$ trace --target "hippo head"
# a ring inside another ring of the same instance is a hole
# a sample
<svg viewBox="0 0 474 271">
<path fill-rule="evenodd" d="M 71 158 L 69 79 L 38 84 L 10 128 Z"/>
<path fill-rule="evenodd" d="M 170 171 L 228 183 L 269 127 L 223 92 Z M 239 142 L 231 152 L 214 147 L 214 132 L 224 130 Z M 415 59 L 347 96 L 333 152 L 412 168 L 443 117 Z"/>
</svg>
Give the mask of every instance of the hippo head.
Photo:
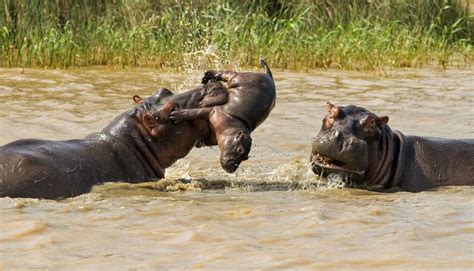
<svg viewBox="0 0 474 271">
<path fill-rule="evenodd" d="M 380 168 L 376 165 L 380 164 L 379 160 L 386 152 L 384 144 L 384 137 L 385 131 L 390 130 L 387 124 L 388 120 L 386 116 L 380 117 L 363 108 L 352 105 L 346 106 L 336 106 L 328 102 L 328 113 L 324 118 L 320 132 L 314 140 L 312 145 L 311 164 L 314 173 L 325 177 L 331 173 L 335 173 L 348 180 L 359 181 L 363 179 L 372 178 Z"/>
<path fill-rule="evenodd" d="M 137 95 L 133 96 L 134 102 L 138 104 L 136 111 L 137 118 L 141 121 L 142 124 L 154 138 L 162 134 L 171 124 L 169 120 L 170 113 L 175 109 L 175 105 L 167 102 L 163 104 L 162 100 L 167 97 L 173 95 L 171 91 L 165 88 L 161 88 L 154 95 L 147 97 L 143 99 Z"/>
<path fill-rule="evenodd" d="M 251 148 L 252 140 L 250 136 L 250 132 L 245 129 L 227 129 L 220 137 L 224 138 L 219 141 L 219 147 L 221 151 L 221 156 L 220 160 L 222 168 L 228 172 L 231 173 L 235 172 L 239 166 L 241 162 L 247 160 Z"/>
</svg>

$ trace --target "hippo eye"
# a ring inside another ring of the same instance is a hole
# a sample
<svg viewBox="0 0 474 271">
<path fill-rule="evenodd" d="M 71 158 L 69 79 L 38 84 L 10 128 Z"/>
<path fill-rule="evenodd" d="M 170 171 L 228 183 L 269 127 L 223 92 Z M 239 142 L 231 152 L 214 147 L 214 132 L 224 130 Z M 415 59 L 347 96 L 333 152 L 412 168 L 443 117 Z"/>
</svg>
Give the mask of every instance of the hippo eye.
<svg viewBox="0 0 474 271">
<path fill-rule="evenodd" d="M 362 118 L 361 122 L 365 127 L 375 127 L 376 125 L 376 123 L 374 117 L 369 115 L 370 116 L 366 116 L 363 120 Z"/>
<path fill-rule="evenodd" d="M 241 155 L 244 154 L 245 151 L 244 150 L 242 147 L 238 147 L 237 149 L 237 153 Z"/>
<path fill-rule="evenodd" d="M 368 125 L 373 126 L 375 126 L 375 121 L 373 117 L 371 117 L 370 119 L 369 117 L 368 124 Z"/>
<path fill-rule="evenodd" d="M 379 134 L 377 125 L 375 117 L 369 115 L 360 121 L 363 126 L 363 129 L 365 137 L 367 138 L 371 138 L 375 137 Z"/>
</svg>

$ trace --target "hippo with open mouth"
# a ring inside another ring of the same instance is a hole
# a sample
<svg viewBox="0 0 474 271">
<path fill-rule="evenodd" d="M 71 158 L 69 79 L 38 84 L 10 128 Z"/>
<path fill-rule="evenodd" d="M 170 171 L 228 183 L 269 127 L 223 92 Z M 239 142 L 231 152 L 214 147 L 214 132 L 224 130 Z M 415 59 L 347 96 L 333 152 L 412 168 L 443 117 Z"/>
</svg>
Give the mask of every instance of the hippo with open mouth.
<svg viewBox="0 0 474 271">
<path fill-rule="evenodd" d="M 446 139 L 404 135 L 398 131 L 392 131 L 387 124 L 389 119 L 386 115 L 380 117 L 364 108 L 352 105 L 346 106 L 338 106 L 328 103 L 328 114 L 324 117 L 321 130 L 313 142 L 310 160 L 314 173 L 325 177 L 332 173 L 338 174 L 344 179 L 354 181 L 355 183 L 378 187 L 388 188 L 397 187 L 407 191 L 416 192 L 443 185 L 474 185 L 474 139 Z"/>
<path fill-rule="evenodd" d="M 154 95 L 143 99 L 137 96 L 132 97 L 138 105 L 120 115 L 100 132 L 92 134 L 82 139 L 60 141 L 33 139 L 24 139 L 12 142 L 0 147 L 0 197 L 22 197 L 56 199 L 75 196 L 88 192 L 93 185 L 105 182 L 123 182 L 136 183 L 164 178 L 165 169 L 184 156 L 199 142 L 209 137 L 211 132 L 207 121 L 199 120 L 175 124 L 168 120 L 173 107 L 168 104 L 159 103 L 168 94 L 168 90 L 162 89 Z M 188 94 L 189 95 L 202 92 L 206 93 L 207 85 L 203 85 Z"/>
</svg>

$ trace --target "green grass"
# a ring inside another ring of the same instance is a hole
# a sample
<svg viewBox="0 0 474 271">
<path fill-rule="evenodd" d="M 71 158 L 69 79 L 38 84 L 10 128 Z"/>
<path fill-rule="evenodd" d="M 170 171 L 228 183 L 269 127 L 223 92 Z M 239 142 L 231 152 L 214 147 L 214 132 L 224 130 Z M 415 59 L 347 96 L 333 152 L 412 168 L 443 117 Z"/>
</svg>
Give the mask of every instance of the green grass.
<svg viewBox="0 0 474 271">
<path fill-rule="evenodd" d="M 323 0 L 289 1 L 281 0 L 265 1 L 261 0 L 237 1 L 180 1 L 126 0 L 0 0 L 0 66 L 25 66 L 58 67 L 101 65 L 168 67 L 197 67 L 202 65 L 215 66 L 230 64 L 241 65 L 257 65 L 259 56 L 264 55 L 273 67 L 292 68 L 338 67 L 349 69 L 377 69 L 385 67 L 417 67 L 435 63 L 444 67 L 456 63 L 471 63 L 473 54 L 474 21 L 467 6 L 456 0 Z"/>
</svg>

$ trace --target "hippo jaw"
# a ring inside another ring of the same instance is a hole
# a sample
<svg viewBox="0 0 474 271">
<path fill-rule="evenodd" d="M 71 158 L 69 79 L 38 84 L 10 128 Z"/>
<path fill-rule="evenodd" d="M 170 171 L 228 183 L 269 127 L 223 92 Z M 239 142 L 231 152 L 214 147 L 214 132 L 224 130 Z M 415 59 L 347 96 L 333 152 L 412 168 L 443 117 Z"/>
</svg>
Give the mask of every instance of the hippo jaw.
<svg viewBox="0 0 474 271">
<path fill-rule="evenodd" d="M 350 179 L 356 181 L 362 179 L 366 171 L 364 170 L 357 169 L 343 162 L 324 155 L 317 152 L 313 152 L 311 159 L 311 163 L 312 171 L 317 175 L 324 177 L 326 177 L 331 174 L 336 174 L 340 175 L 344 179 Z"/>
<path fill-rule="evenodd" d="M 311 163 L 313 171 L 316 174 L 325 177 L 332 173 L 338 174 L 343 178 L 356 181 L 361 179 L 365 174 L 368 164 L 368 148 L 367 143 L 363 140 L 354 136 L 346 134 L 339 130 L 326 130 L 322 129 L 314 141 L 312 146 Z"/>
</svg>

